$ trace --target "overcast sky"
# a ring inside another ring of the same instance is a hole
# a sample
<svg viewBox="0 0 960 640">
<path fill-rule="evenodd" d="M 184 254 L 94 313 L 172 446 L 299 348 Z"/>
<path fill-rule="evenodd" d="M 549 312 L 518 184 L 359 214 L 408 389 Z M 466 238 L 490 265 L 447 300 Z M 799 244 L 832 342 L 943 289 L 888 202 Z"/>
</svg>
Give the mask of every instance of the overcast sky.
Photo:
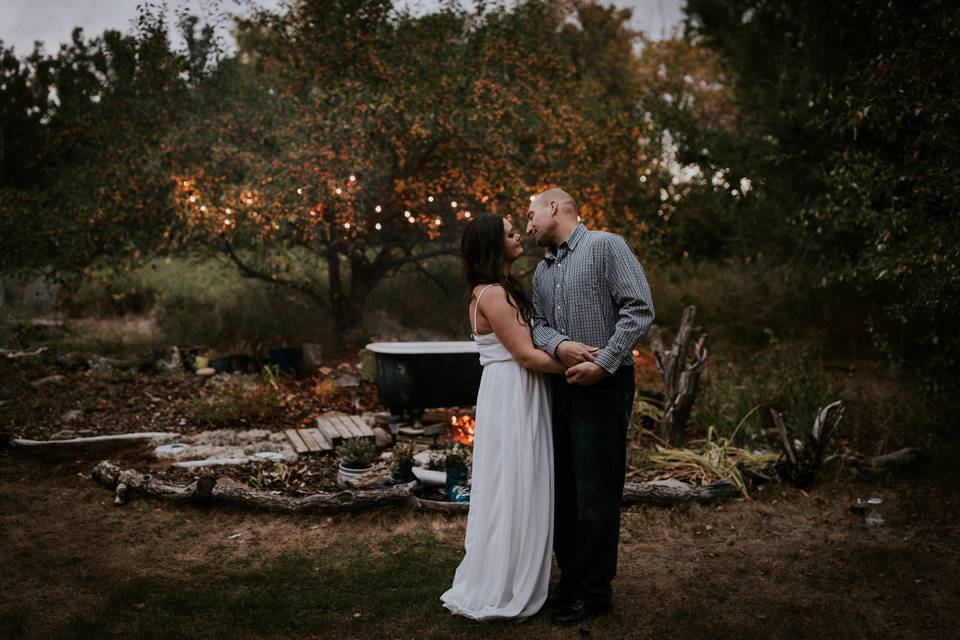
<svg viewBox="0 0 960 640">
<path fill-rule="evenodd" d="M 69 41 L 71 31 L 76 26 L 82 26 L 88 38 L 98 35 L 107 29 L 130 30 L 137 5 L 145 0 L 0 0 L 0 38 L 6 47 L 13 46 L 20 57 L 32 51 L 34 41 L 42 41 L 47 52 L 55 52 L 61 43 Z M 653 37 L 660 37 L 682 21 L 682 0 L 606 0 L 606 4 L 633 8 L 633 27 Z M 169 7 L 188 6 L 194 14 L 202 16 L 217 5 L 207 0 L 168 0 Z M 435 9 L 440 3 L 436 0 L 402 0 L 402 4 L 423 12 Z M 223 0 L 219 3 L 223 11 L 243 12 L 249 1 Z M 274 8 L 282 4 L 284 0 L 257 0 L 258 5 Z"/>
</svg>

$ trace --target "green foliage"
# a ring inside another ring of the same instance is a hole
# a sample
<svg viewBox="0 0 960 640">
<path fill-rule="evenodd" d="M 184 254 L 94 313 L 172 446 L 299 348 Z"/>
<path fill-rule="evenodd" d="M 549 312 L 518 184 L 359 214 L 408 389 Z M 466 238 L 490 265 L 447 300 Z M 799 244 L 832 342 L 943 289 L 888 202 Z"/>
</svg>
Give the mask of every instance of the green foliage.
<svg viewBox="0 0 960 640">
<path fill-rule="evenodd" d="M 210 28 L 197 30 L 196 20 L 184 19 L 180 26 L 187 36 L 188 50 L 179 53 L 171 50 L 164 16 L 145 4 L 139 11 L 135 32 L 127 36 L 112 30 L 88 41 L 80 28 L 74 30 L 71 41 L 51 56 L 38 49 L 21 61 L 8 50 L 0 50 L 0 59 L 10 91 L 3 91 L 0 112 L 0 205 L 5 211 L 0 226 L 5 248 L 0 255 L 0 270 L 9 271 L 51 265 L 62 270 L 79 269 L 104 254 L 132 261 L 163 246 L 172 220 L 171 164 L 161 141 L 191 106 L 191 90 L 204 79 L 206 63 L 217 51 Z"/>
<path fill-rule="evenodd" d="M 834 377 L 827 373 L 817 348 L 809 343 L 775 343 L 742 359 L 722 359 L 715 356 L 708 362 L 702 380 L 703 387 L 691 417 L 691 428 L 695 431 L 705 433 L 714 428 L 720 436 L 732 439 L 737 435 L 745 442 L 764 442 L 770 439 L 766 433 L 769 408 L 782 412 L 787 422 L 803 433 L 811 428 L 818 409 L 839 397 L 842 391 Z"/>
<path fill-rule="evenodd" d="M 755 177 L 766 203 L 778 206 L 779 229 L 790 229 L 823 283 L 849 282 L 872 317 L 870 329 L 891 356 L 920 371 L 934 391 L 954 386 L 951 373 L 960 362 L 960 340 L 953 328 L 960 298 L 960 230 L 956 218 L 960 205 L 957 152 L 960 132 L 955 116 L 960 106 L 960 68 L 953 57 L 960 44 L 960 17 L 953 3 L 941 0 L 919 3 L 896 1 L 879 4 L 866 0 L 808 3 L 692 0 L 687 4 L 689 36 L 721 53 L 745 117 L 718 156 L 718 163 L 742 161 L 743 171 Z M 755 149 L 752 157 L 735 153 L 735 136 Z"/>
</svg>

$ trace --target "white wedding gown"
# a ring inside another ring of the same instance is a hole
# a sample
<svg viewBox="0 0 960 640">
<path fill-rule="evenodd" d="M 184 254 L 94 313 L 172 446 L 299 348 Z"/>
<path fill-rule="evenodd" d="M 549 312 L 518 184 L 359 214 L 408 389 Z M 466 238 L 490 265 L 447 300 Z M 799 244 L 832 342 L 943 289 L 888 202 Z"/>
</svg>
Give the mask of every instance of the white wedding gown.
<svg viewBox="0 0 960 640">
<path fill-rule="evenodd" d="M 442 604 L 452 612 L 475 620 L 499 618 L 523 618 L 535 614 L 544 604 L 548 590 L 552 554 L 554 497 L 550 394 L 548 381 L 543 374 L 522 368 L 494 334 L 475 335 L 483 372 L 477 400 L 471 495 L 465 542 L 465 556 L 456 570 L 452 587 L 441 596 Z"/>
</svg>

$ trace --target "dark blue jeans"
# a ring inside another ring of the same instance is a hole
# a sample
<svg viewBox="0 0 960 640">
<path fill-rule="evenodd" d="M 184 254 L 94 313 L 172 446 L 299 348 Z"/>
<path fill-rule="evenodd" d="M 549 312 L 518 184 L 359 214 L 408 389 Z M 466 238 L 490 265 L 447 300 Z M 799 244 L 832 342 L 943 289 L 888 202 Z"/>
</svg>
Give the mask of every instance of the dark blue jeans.
<svg viewBox="0 0 960 640">
<path fill-rule="evenodd" d="M 569 591 L 590 604 L 607 604 L 611 598 L 611 582 L 616 572 L 620 522 L 620 512 L 626 465 L 626 437 L 634 397 L 634 375 L 632 367 L 626 366 L 594 385 L 584 386 L 567 384 L 563 376 L 553 376 L 553 430 L 555 473 L 555 503 L 554 550 L 560 570 L 560 588 Z"/>
</svg>

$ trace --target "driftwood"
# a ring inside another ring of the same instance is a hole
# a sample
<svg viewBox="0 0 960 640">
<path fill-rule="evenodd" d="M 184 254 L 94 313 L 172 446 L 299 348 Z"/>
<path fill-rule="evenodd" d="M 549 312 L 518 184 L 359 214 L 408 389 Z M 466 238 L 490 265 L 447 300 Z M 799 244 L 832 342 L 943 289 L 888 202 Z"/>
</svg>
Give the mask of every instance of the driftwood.
<svg viewBox="0 0 960 640">
<path fill-rule="evenodd" d="M 812 429 L 804 444 L 798 449 L 792 442 L 781 414 L 771 408 L 771 415 L 780 434 L 783 453 L 774 467 L 780 477 L 801 489 L 813 485 L 817 471 L 822 467 L 825 451 L 831 437 L 836 430 L 843 415 L 843 402 L 838 400 L 827 405 L 819 410 Z"/>
<path fill-rule="evenodd" d="M 296 513 L 304 512 L 325 513 L 392 506 L 403 506 L 420 510 L 456 514 L 469 512 L 469 503 L 440 501 L 421 498 L 414 493 L 422 485 L 415 481 L 394 487 L 317 493 L 305 496 L 288 496 L 271 492 L 252 489 L 227 477 L 204 476 L 187 485 L 167 483 L 152 476 L 130 469 L 125 470 L 105 460 L 93 469 L 91 477 L 99 483 L 115 492 L 115 504 L 122 505 L 133 495 L 156 497 L 177 502 L 265 509 L 272 511 Z M 740 492 L 730 481 L 723 481 L 704 487 L 694 487 L 678 482 L 625 483 L 622 503 L 626 505 L 643 503 L 664 506 L 670 506 L 694 502 L 704 503 L 739 496 Z"/>
<path fill-rule="evenodd" d="M 679 446 L 683 441 L 687 422 L 699 388 L 699 378 L 702 367 L 707 359 L 707 351 L 704 345 L 706 336 L 702 334 L 692 346 L 696 308 L 688 305 L 683 312 L 679 330 L 669 351 L 664 348 L 660 328 L 654 324 L 650 330 L 655 364 L 664 381 L 665 393 L 665 404 L 659 431 L 660 437 L 672 446 Z"/>
<path fill-rule="evenodd" d="M 181 434 L 166 432 L 141 432 L 134 433 L 94 436 L 49 440 L 36 440 L 15 438 L 11 440 L 11 444 L 15 446 L 36 446 L 59 445 L 71 445 L 113 441 L 120 441 L 146 439 L 164 440 L 176 437 Z"/>
<path fill-rule="evenodd" d="M 694 502 L 703 504 L 742 496 L 741 491 L 734 483 L 728 480 L 723 480 L 706 486 L 697 487 L 680 482 L 670 483 L 657 482 L 635 483 L 628 483 L 624 484 L 623 504 L 637 504 L 642 503 L 663 506 L 672 506 Z"/>
</svg>

